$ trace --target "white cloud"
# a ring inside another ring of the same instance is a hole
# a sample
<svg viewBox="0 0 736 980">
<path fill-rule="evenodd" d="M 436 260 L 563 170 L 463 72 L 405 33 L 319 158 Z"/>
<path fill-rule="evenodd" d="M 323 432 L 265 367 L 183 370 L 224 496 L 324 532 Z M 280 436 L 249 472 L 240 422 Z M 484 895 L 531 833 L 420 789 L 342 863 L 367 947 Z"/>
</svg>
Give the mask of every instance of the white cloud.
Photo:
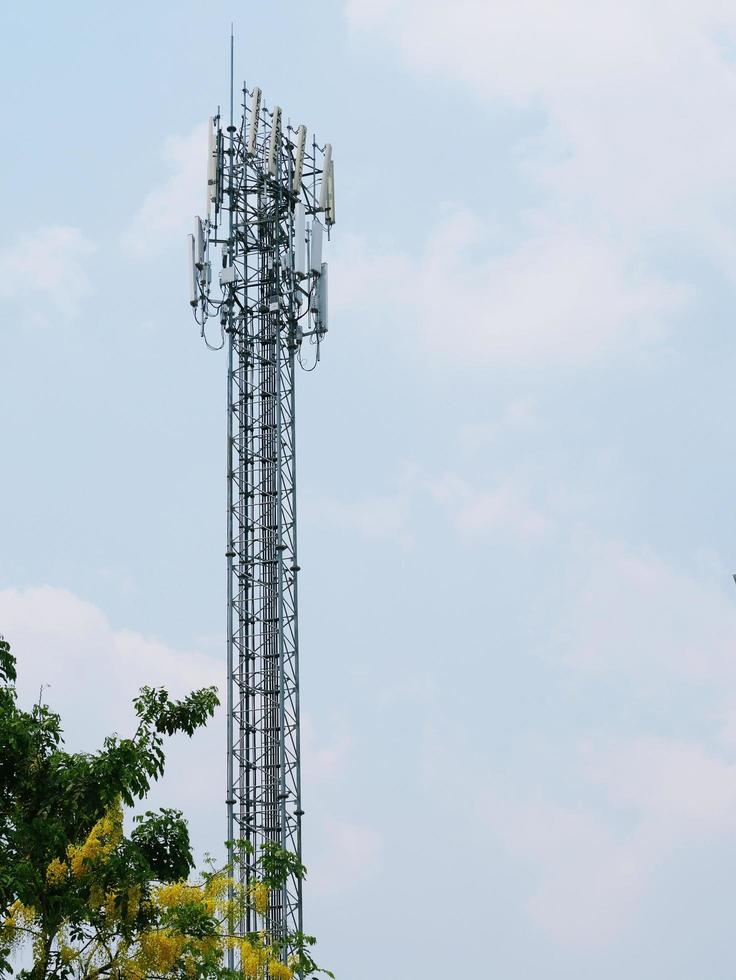
<svg viewBox="0 0 736 980">
<path fill-rule="evenodd" d="M 305 502 L 306 512 L 310 516 L 310 520 L 316 520 L 325 525 L 341 530 L 350 530 L 366 538 L 377 540 L 389 539 L 398 541 L 403 547 L 411 546 L 412 538 L 409 527 L 410 519 L 410 495 L 402 489 L 395 493 L 379 495 L 366 495 L 349 500 L 332 497 L 313 498 Z"/>
<path fill-rule="evenodd" d="M 0 297 L 22 304 L 25 315 L 35 321 L 45 321 L 53 311 L 67 318 L 75 315 L 82 301 L 92 290 L 86 264 L 95 247 L 78 228 L 64 226 L 48 226 L 23 236 L 7 250 L 0 252 Z"/>
<path fill-rule="evenodd" d="M 541 2 L 537 0 L 456 0 L 346 0 L 345 11 L 351 28 L 393 47 L 411 71 L 449 80 L 481 102 L 515 111 L 534 110 L 537 129 L 516 149 L 520 167 L 536 186 L 534 222 L 523 242 L 505 254 L 492 254 L 466 217 L 437 231 L 422 256 L 362 257 L 373 295 L 382 288 L 385 309 L 396 303 L 415 320 L 418 337 L 443 357 L 472 361 L 584 362 L 618 349 L 637 350 L 669 334 L 672 317 L 683 309 L 691 293 L 651 271 L 666 248 L 704 256 L 730 278 L 736 265 L 736 202 L 732 188 L 736 162 L 736 131 L 725 122 L 736 115 L 735 8 L 719 0 L 623 0 Z M 365 282 L 357 295 L 368 295 Z"/>
<path fill-rule="evenodd" d="M 224 697 L 224 665 L 196 651 L 177 650 L 156 639 L 131 630 L 115 630 L 105 615 L 91 603 L 63 589 L 46 586 L 22 590 L 8 589 L 0 591 L 0 629 L 18 659 L 18 696 L 25 707 L 38 700 L 43 685 L 43 700 L 61 714 L 67 747 L 73 751 L 93 751 L 101 747 L 103 738 L 114 731 L 128 736 L 135 722 L 131 700 L 143 685 L 166 687 L 173 696 L 181 696 L 196 688 L 215 685 Z M 188 818 L 199 850 L 218 851 L 225 838 L 225 807 L 221 803 L 221 819 L 213 818 L 213 801 L 224 801 L 225 772 L 222 710 L 206 727 L 190 738 L 178 735 L 167 745 L 167 772 L 146 803 L 150 806 L 178 806 Z"/>
<path fill-rule="evenodd" d="M 517 731 L 510 744 L 522 757 L 510 770 L 504 764 L 490 770 L 486 756 L 475 759 L 462 729 L 434 731 L 425 751 L 426 778 L 450 796 L 472 783 L 473 774 L 483 770 L 485 777 L 468 809 L 484 819 L 492 852 L 512 855 L 523 911 L 531 923 L 554 942 L 577 953 L 621 946 L 658 901 L 660 890 L 681 878 L 686 889 L 683 855 L 693 852 L 716 855 L 736 846 L 736 760 L 733 753 L 736 721 L 736 601 L 730 576 L 710 568 L 686 573 L 649 551 L 589 538 L 572 541 L 573 574 L 567 579 L 560 566 L 561 591 L 565 604 L 557 651 L 579 696 L 598 710 L 593 721 L 569 715 L 570 703 L 562 694 L 560 707 L 549 706 L 542 745 L 530 745 Z M 613 690 L 628 708 L 625 718 L 605 708 Z"/>
<path fill-rule="evenodd" d="M 172 173 L 147 194 L 140 208 L 133 217 L 124 237 L 124 243 L 132 252 L 141 256 L 151 255 L 166 248 L 171 241 L 178 239 L 184 241 L 184 237 L 191 229 L 194 215 L 202 212 L 205 196 L 207 124 L 201 123 L 185 136 L 172 136 L 165 142 L 162 153 L 163 162 Z"/>
<path fill-rule="evenodd" d="M 167 686 L 176 696 L 196 687 L 223 683 L 217 662 L 194 651 L 176 651 L 160 641 L 130 630 L 114 630 L 104 614 L 91 603 L 65 590 L 46 586 L 23 590 L 0 590 L 0 627 L 18 659 L 18 692 L 27 702 L 37 697 L 41 684 L 50 688 L 44 695 L 54 707 L 58 707 L 66 721 L 68 734 L 88 748 L 115 727 L 123 730 L 134 720 L 130 703 L 142 685 Z M 85 697 L 85 711 L 79 712 L 79 697 Z"/>
<path fill-rule="evenodd" d="M 667 67 L 676 52 L 684 52 L 706 64 L 710 54 L 720 59 L 724 53 L 715 43 L 724 37 L 715 32 L 736 28 L 736 11 L 724 0 L 648 0 L 647 4 L 631 0 L 616 3 L 606 0 L 591 5 L 582 0 L 562 0 L 554 6 L 537 0 L 501 0 L 491 5 L 482 0 L 459 0 L 450 8 L 440 0 L 346 0 L 347 19 L 356 27 L 380 30 L 390 23 L 394 29 L 384 37 L 396 45 L 413 66 L 445 71 L 490 97 L 505 97 L 526 101 L 546 91 L 557 96 L 605 81 L 646 77 Z"/>
<path fill-rule="evenodd" d="M 537 794 L 522 798 L 497 792 L 486 796 L 480 809 L 492 834 L 523 863 L 530 883 L 523 903 L 527 914 L 537 927 L 561 945 L 577 949 L 603 948 L 617 941 L 636 924 L 642 905 L 656 894 L 660 871 L 677 864 L 678 856 L 689 847 L 718 846 L 719 839 L 736 844 L 736 767 L 696 743 L 640 735 L 608 745 L 588 744 L 578 755 L 576 794 L 588 800 L 591 787 L 599 787 L 605 795 L 605 805 L 556 803 Z"/>
<path fill-rule="evenodd" d="M 388 538 L 407 549 L 415 544 L 415 513 L 419 507 L 430 504 L 439 509 L 442 519 L 462 534 L 493 533 L 507 532 L 522 540 L 545 532 L 552 524 L 552 517 L 531 501 L 529 490 L 511 477 L 486 485 L 473 483 L 453 473 L 426 474 L 416 470 L 407 470 L 393 492 L 379 495 L 368 494 L 349 500 L 334 498 L 317 498 L 307 501 L 307 511 L 310 521 L 341 530 L 350 531 L 369 539 L 382 541 Z"/>
<path fill-rule="evenodd" d="M 736 134 L 724 122 L 736 111 L 736 76 L 727 46 L 736 29 L 735 8 L 720 0 L 648 0 L 606 0 L 593 4 L 578 0 L 547 4 L 534 0 L 459 0 L 451 5 L 438 0 L 347 0 L 346 13 L 354 29 L 374 31 L 396 47 L 412 70 L 435 73 L 466 87 L 478 98 L 510 105 L 540 107 L 548 117 L 543 139 L 528 161 L 544 182 L 609 222 L 651 231 L 652 225 L 693 229 L 707 237 L 710 218 L 718 219 L 719 204 L 731 198 L 730 189 L 736 162 Z"/>
<path fill-rule="evenodd" d="M 496 443 L 504 435 L 513 434 L 517 435 L 542 431 L 546 426 L 539 413 L 539 408 L 534 399 L 526 396 L 512 399 L 498 412 L 492 421 L 474 422 L 463 425 L 460 430 L 459 437 L 461 446 L 469 453 L 476 453 Z"/>
<path fill-rule="evenodd" d="M 323 717 L 317 722 L 309 715 L 303 715 L 301 719 L 301 749 L 305 784 L 312 785 L 331 783 L 338 779 L 344 774 L 352 744 L 352 738 L 343 727 L 327 723 Z"/>
<path fill-rule="evenodd" d="M 732 752 L 736 696 L 736 608 L 728 575 L 720 582 L 678 570 L 649 551 L 589 539 L 584 542 L 575 578 L 569 585 L 570 600 L 559 645 L 568 668 L 595 686 L 599 677 L 619 681 L 650 703 L 666 702 L 676 689 L 689 692 L 689 708 L 704 734 L 690 738 L 631 733 L 614 741 L 589 740 L 581 743 L 577 766 L 578 797 L 590 799 L 589 787 L 596 786 L 604 795 L 604 802 L 573 807 L 535 800 L 489 805 L 495 830 L 521 854 L 538 860 L 537 884 L 529 896 L 528 914 L 558 941 L 572 945 L 608 943 L 635 922 L 637 903 L 654 894 L 660 869 L 677 863 L 678 855 L 690 845 L 718 847 L 717 839 L 725 837 L 733 847 L 736 822 L 736 764 L 721 752 Z M 682 719 L 677 731 L 686 731 L 689 723 Z M 602 695 L 593 688 L 589 697 L 594 701 Z"/>
<path fill-rule="evenodd" d="M 474 534 L 481 531 L 509 530 L 523 538 L 540 534 L 550 527 L 550 519 L 527 500 L 521 488 L 508 481 L 489 490 L 481 489 L 456 476 L 447 476 L 430 482 L 429 489 L 434 499 L 444 506 L 450 519 L 461 532 Z"/>
<path fill-rule="evenodd" d="M 381 688 L 376 694 L 376 703 L 383 710 L 394 709 L 399 706 L 402 711 L 435 704 L 439 699 L 442 689 L 434 673 L 418 671 L 414 668 L 410 670 L 403 670 L 397 663 L 391 681 Z"/>
<path fill-rule="evenodd" d="M 468 211 L 455 211 L 435 230 L 419 256 L 375 254 L 353 239 L 336 260 L 337 304 L 358 306 L 369 293 L 382 309 L 391 310 L 395 321 L 409 326 L 416 340 L 443 358 L 467 363 L 512 362 L 582 363 L 614 351 L 655 344 L 665 336 L 667 320 L 686 307 L 690 292 L 641 269 L 616 242 L 571 226 L 539 227 L 528 239 L 507 255 L 489 254 L 480 223 Z"/>
<path fill-rule="evenodd" d="M 642 691 L 650 695 L 675 680 L 713 685 L 718 696 L 727 695 L 731 687 L 736 695 L 736 601 L 731 578 L 725 571 L 719 581 L 682 571 L 644 548 L 634 549 L 620 543 L 587 538 L 577 544 L 579 561 L 571 589 L 571 602 L 563 617 L 559 645 L 568 664 L 578 670 L 610 673 L 630 679 Z"/>
<path fill-rule="evenodd" d="M 589 747 L 585 753 L 589 779 L 601 785 L 614 806 L 632 808 L 639 818 L 634 838 L 636 847 L 655 853 L 675 848 L 691 841 L 725 833 L 732 837 L 736 832 L 736 765 L 719 757 L 699 743 L 651 736 L 642 736 L 603 747 Z"/>
<path fill-rule="evenodd" d="M 483 808 L 490 830 L 531 869 L 532 884 L 524 902 L 526 913 L 538 928 L 563 945 L 584 949 L 607 944 L 627 926 L 635 899 L 640 896 L 643 885 L 643 869 L 624 842 L 619 840 L 598 814 L 579 808 L 567 807 L 539 799 L 524 801 L 487 797 Z"/>
<path fill-rule="evenodd" d="M 324 824 L 325 837 L 315 856 L 313 873 L 310 877 L 310 884 L 318 894 L 331 895 L 349 893 L 377 874 L 380 869 L 383 841 L 381 834 L 373 828 L 345 820 L 325 817 Z"/>
</svg>

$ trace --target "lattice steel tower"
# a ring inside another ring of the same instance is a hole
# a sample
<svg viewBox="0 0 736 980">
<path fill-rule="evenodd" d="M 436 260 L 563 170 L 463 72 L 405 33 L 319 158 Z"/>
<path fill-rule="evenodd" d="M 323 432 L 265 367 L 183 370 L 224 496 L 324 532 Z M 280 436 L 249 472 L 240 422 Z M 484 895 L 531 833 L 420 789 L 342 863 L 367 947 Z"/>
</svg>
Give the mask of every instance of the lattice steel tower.
<svg viewBox="0 0 736 980">
<path fill-rule="evenodd" d="M 206 211 L 190 237 L 191 305 L 207 347 L 227 350 L 227 840 L 244 839 L 252 845 L 252 856 L 230 846 L 236 876 L 247 889 L 255 870 L 254 860 L 263 842 L 272 841 L 301 857 L 301 808 L 295 428 L 295 371 L 297 364 L 311 370 L 319 359 L 320 344 L 327 330 L 327 265 L 322 261 L 323 239 L 335 220 L 332 146 L 308 139 L 306 127 L 286 124 L 279 106 L 267 110 L 260 89 L 242 87 L 242 113 L 235 123 L 231 44 L 230 124 L 225 128 L 219 113 L 210 120 Z M 234 928 L 241 935 L 263 929 L 276 938 L 302 930 L 301 881 L 292 876 L 283 889 L 272 889 L 265 917 L 246 909 Z M 208 317 L 216 318 L 218 339 L 214 344 L 206 329 Z M 219 289 L 213 288 L 212 264 L 219 265 Z"/>
</svg>

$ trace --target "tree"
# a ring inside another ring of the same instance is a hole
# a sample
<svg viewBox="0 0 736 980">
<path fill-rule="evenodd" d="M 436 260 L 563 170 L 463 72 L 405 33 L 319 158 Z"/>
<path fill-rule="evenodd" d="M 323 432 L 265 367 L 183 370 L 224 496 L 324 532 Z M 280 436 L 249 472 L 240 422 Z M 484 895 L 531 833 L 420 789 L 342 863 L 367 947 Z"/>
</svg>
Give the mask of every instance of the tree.
<svg viewBox="0 0 736 980">
<path fill-rule="evenodd" d="M 182 732 L 191 735 L 211 717 L 218 703 L 216 688 L 203 688 L 176 702 L 162 689 L 143 688 L 133 704 L 138 723 L 132 738 L 107 737 L 97 754 L 65 752 L 60 717 L 41 703 L 28 712 L 18 706 L 15 688 L 16 664 L 8 643 L 0 637 L 0 964 L 0 974 L 11 973 L 10 952 L 23 942 L 31 946 L 33 965 L 20 973 L 25 980 L 143 980 L 147 978 L 228 978 L 234 975 L 222 965 L 227 948 L 237 949 L 238 977 L 288 980 L 295 975 L 306 976 L 318 970 L 308 951 L 315 939 L 297 934 L 275 942 L 266 930 L 243 937 L 234 937 L 232 925 L 246 905 L 265 915 L 271 888 L 279 888 L 289 874 L 305 874 L 294 856 L 269 843 L 259 856 L 258 874 L 247 890 L 233 881 L 230 868 L 209 868 L 192 883 L 193 861 L 187 825 L 180 811 L 165 808 L 136 817 L 132 831 L 126 835 L 123 825 L 124 808 L 143 798 L 165 769 L 164 738 Z M 282 963 L 285 948 L 290 950 L 290 963 Z"/>
</svg>

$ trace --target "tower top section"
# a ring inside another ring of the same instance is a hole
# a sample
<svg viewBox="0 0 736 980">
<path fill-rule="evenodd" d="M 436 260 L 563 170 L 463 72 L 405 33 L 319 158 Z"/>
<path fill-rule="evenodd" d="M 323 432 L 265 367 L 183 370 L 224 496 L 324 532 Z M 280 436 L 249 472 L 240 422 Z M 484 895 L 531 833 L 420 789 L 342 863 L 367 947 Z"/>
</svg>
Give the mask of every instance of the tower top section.
<svg viewBox="0 0 736 980">
<path fill-rule="evenodd" d="M 207 346 L 220 349 L 233 318 L 253 316 L 256 311 L 248 302 L 261 292 L 248 287 L 268 278 L 274 288 L 269 303 L 270 312 L 277 312 L 273 304 L 278 303 L 291 343 L 299 348 L 306 337 L 318 348 L 327 330 L 327 267 L 323 259 L 324 242 L 335 222 L 335 167 L 331 143 L 320 143 L 304 124 L 292 126 L 279 105 L 269 108 L 259 87 L 242 87 L 240 122 L 225 125 L 219 112 L 208 121 L 205 207 L 202 217 L 197 216 L 189 244 L 190 302 Z M 220 321 L 220 340 L 212 342 L 206 328 L 207 320 L 215 315 Z M 278 273 L 270 275 L 261 266 L 264 255 L 279 266 Z M 220 261 L 214 256 L 219 247 Z"/>
<path fill-rule="evenodd" d="M 301 202 L 307 214 L 321 217 L 326 225 L 331 226 L 335 221 L 334 166 L 331 143 L 320 144 L 305 125 L 293 126 L 285 120 L 282 108 L 277 105 L 269 110 L 259 86 L 249 90 L 244 86 L 242 92 L 242 114 L 239 128 L 232 122 L 224 129 L 219 113 L 210 119 L 205 218 L 216 218 L 220 209 L 228 205 L 224 199 L 229 189 L 217 175 L 227 176 L 227 155 L 241 156 L 250 169 L 252 178 L 261 180 L 288 197 L 294 205 Z"/>
</svg>

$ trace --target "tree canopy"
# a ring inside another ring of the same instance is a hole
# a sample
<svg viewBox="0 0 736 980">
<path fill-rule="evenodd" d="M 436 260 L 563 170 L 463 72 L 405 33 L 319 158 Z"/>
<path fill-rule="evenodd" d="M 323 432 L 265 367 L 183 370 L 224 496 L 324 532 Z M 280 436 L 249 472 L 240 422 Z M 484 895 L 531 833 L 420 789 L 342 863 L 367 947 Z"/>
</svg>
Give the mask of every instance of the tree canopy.
<svg viewBox="0 0 736 980">
<path fill-rule="evenodd" d="M 274 844 L 266 844 L 256 863 L 260 873 L 246 886 L 233 880 L 232 869 L 209 866 L 193 881 L 193 858 L 186 821 L 180 811 L 165 808 L 135 816 L 130 833 L 124 830 L 124 809 L 145 798 L 153 782 L 165 772 L 164 738 L 181 732 L 190 736 L 212 716 L 218 703 L 216 688 L 204 688 L 176 701 L 163 689 L 143 688 L 133 704 L 138 726 L 128 739 L 111 734 L 97 753 L 65 752 L 60 717 L 40 702 L 27 712 L 19 706 L 15 689 L 16 661 L 7 642 L 0 637 L 0 970 L 0 974 L 12 973 L 11 952 L 22 944 L 29 947 L 32 964 L 18 974 L 24 980 L 146 980 L 150 978 L 243 978 L 283 980 L 311 975 L 318 969 L 309 952 L 314 937 L 299 935 L 275 938 L 265 928 L 270 889 L 281 887 L 289 874 L 305 874 L 297 859 Z M 263 917 L 264 929 L 244 936 L 236 935 L 233 924 L 248 905 Z M 224 964 L 226 950 L 234 949 L 237 969 L 230 972 Z"/>
</svg>

